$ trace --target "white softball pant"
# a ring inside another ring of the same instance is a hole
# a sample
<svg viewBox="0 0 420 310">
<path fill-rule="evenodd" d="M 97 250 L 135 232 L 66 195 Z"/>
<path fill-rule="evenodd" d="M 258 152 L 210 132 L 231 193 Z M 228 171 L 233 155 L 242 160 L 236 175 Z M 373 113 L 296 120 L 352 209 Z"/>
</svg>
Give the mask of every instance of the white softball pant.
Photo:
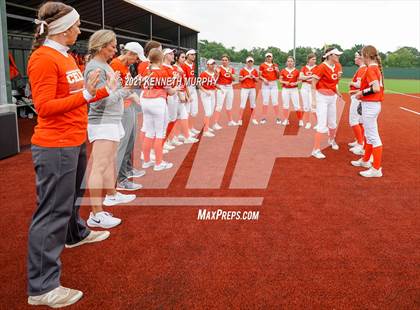
<svg viewBox="0 0 420 310">
<path fill-rule="evenodd" d="M 297 87 L 295 88 L 283 88 L 281 93 L 282 95 L 283 108 L 285 109 L 289 109 L 289 106 L 291 100 L 294 107 L 295 112 L 296 111 L 300 110 L 299 99 L 299 92 Z"/>
<path fill-rule="evenodd" d="M 198 99 L 197 90 L 195 86 L 188 86 L 188 89 L 190 94 L 191 102 L 188 102 L 186 105 L 187 111 L 192 117 L 196 117 L 198 113 Z"/>
<path fill-rule="evenodd" d="M 168 115 L 168 120 L 169 122 L 173 122 L 176 121 L 179 101 L 177 97 L 177 95 L 167 96 Z"/>
<path fill-rule="evenodd" d="M 188 119 L 188 114 L 186 105 L 188 104 L 180 101 L 180 97 L 178 96 L 183 96 L 183 100 L 185 98 L 186 94 L 183 92 L 177 94 L 176 99 L 178 103 L 177 106 L 177 119 L 181 120 L 185 120 Z"/>
<path fill-rule="evenodd" d="M 241 109 L 245 109 L 248 98 L 249 98 L 251 108 L 254 109 L 256 108 L 256 89 L 254 88 L 241 88 L 240 97 L 241 95 L 241 100 L 240 107 Z"/>
<path fill-rule="evenodd" d="M 356 99 L 355 95 L 351 95 L 351 100 L 349 112 L 349 122 L 350 126 L 354 126 L 359 124 L 362 123 L 362 117 L 357 113 L 357 109 L 360 102 L 358 99 Z"/>
<path fill-rule="evenodd" d="M 306 83 L 302 83 L 302 86 L 300 91 L 301 93 L 303 106 L 303 110 L 306 112 L 308 112 L 312 111 L 312 88 L 310 84 Z"/>
<path fill-rule="evenodd" d="M 377 147 L 382 146 L 382 142 L 379 135 L 378 128 L 377 120 L 378 116 L 381 111 L 381 102 L 362 102 L 362 117 L 365 135 L 368 144 L 372 144 L 373 147 Z"/>
<path fill-rule="evenodd" d="M 207 90 L 208 94 L 202 91 L 200 91 L 200 95 L 206 117 L 211 117 L 213 114 L 215 109 L 216 101 L 216 91 L 214 90 Z"/>
<path fill-rule="evenodd" d="M 318 123 L 317 128 L 317 132 L 322 133 L 327 133 L 329 129 L 334 129 L 338 126 L 336 122 L 337 114 L 336 109 L 337 95 L 327 96 L 317 92 L 316 95 L 316 112 Z"/>
<path fill-rule="evenodd" d="M 153 138 L 164 139 L 166 134 L 166 129 L 168 122 L 168 110 L 166 100 L 161 97 L 156 98 L 142 98 L 143 118 L 143 126 L 146 138 Z"/>
<path fill-rule="evenodd" d="M 271 98 L 272 105 L 274 106 L 278 105 L 278 89 L 277 80 L 273 81 L 269 81 L 268 84 L 262 83 L 262 88 L 261 88 L 263 100 L 263 105 L 269 105 L 270 99 Z"/>
<path fill-rule="evenodd" d="M 217 90 L 217 97 L 216 106 L 215 110 L 218 112 L 222 111 L 225 99 L 226 99 L 226 110 L 228 110 L 228 111 L 232 110 L 234 93 L 232 85 L 217 85 L 219 86 L 221 90 Z M 221 89 L 222 90 L 224 91 L 222 93 Z"/>
</svg>

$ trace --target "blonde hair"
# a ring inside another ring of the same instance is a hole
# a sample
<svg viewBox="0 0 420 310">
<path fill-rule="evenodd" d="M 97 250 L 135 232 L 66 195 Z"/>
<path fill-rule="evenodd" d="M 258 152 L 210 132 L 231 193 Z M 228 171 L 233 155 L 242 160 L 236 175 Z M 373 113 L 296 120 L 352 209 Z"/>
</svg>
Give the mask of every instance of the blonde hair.
<svg viewBox="0 0 420 310">
<path fill-rule="evenodd" d="M 88 47 L 89 53 L 92 57 L 99 53 L 101 49 L 105 47 L 112 42 L 116 40 L 116 36 L 114 32 L 110 30 L 107 30 L 103 29 L 93 33 L 89 39 L 89 42 Z"/>
<path fill-rule="evenodd" d="M 151 65 L 152 64 L 162 63 L 164 57 L 163 53 L 160 49 L 156 48 L 152 48 L 154 49 L 151 49 L 148 55 Z"/>
</svg>

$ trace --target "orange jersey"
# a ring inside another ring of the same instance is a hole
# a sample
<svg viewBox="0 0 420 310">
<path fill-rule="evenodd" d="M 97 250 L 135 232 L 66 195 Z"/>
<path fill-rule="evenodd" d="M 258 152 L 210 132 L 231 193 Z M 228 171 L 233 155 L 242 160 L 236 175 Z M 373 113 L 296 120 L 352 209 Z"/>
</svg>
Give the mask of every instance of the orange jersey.
<svg viewBox="0 0 420 310">
<path fill-rule="evenodd" d="M 235 73 L 235 72 L 234 68 L 230 67 L 226 68 L 222 66 L 219 67 L 220 70 L 217 81 L 217 84 L 224 85 L 231 85 L 233 81 L 233 76 L 231 75 Z"/>
<path fill-rule="evenodd" d="M 276 68 L 278 69 L 278 65 L 276 64 L 270 64 L 265 62 L 260 65 L 259 70 L 261 74 L 261 76 L 269 81 L 273 81 L 278 79 Z"/>
<path fill-rule="evenodd" d="M 253 67 L 250 71 L 248 68 L 245 67 L 240 70 L 239 76 L 242 77 L 246 76 L 251 75 L 257 78 L 258 78 L 258 73 L 256 69 L 254 68 Z M 256 86 L 256 79 L 253 79 L 248 77 L 248 78 L 243 79 L 240 83 L 242 88 L 255 88 Z"/>
<path fill-rule="evenodd" d="M 337 93 L 337 85 L 339 81 L 339 75 L 340 67 L 336 64 L 331 67 L 325 61 L 313 69 L 313 77 L 319 80 L 316 85 L 316 89 L 321 93 L 325 95 L 333 95 Z"/>
<path fill-rule="evenodd" d="M 307 65 L 306 65 L 302 67 L 300 72 L 302 72 L 305 77 L 311 77 L 313 73 L 313 71 L 316 66 L 317 65 L 315 65 L 311 67 Z M 304 80 L 301 82 L 310 84 L 312 83 L 312 79 L 308 79 L 310 80 Z"/>
<path fill-rule="evenodd" d="M 216 88 L 216 82 L 215 73 L 211 74 L 209 72 L 205 71 L 203 71 L 200 75 L 200 79 L 201 79 L 200 83 L 203 88 L 207 90 L 215 90 Z"/>
<path fill-rule="evenodd" d="M 169 71 L 162 68 L 157 69 L 148 69 L 144 72 L 148 77 L 143 84 L 143 98 L 156 98 L 161 97 L 165 99 L 167 98 L 167 92 L 165 88 L 171 87 L 172 79 L 172 75 L 167 72 Z"/>
<path fill-rule="evenodd" d="M 337 62 L 339 63 L 336 63 L 338 74 L 338 78 L 340 79 L 343 73 L 343 71 L 341 63 Z"/>
<path fill-rule="evenodd" d="M 187 80 L 188 84 L 194 84 L 195 76 L 195 63 L 189 64 L 187 62 L 183 62 L 185 63 L 181 65 L 181 66 L 185 73 Z"/>
<path fill-rule="evenodd" d="M 146 72 L 148 68 L 148 67 L 150 64 L 151 63 L 147 60 L 148 61 L 144 61 L 138 64 L 137 68 L 137 72 L 140 76 L 144 77 Z"/>
<path fill-rule="evenodd" d="M 294 68 L 291 70 L 287 69 L 289 68 L 285 68 L 281 70 L 280 75 L 281 79 L 290 83 L 296 83 L 298 82 L 299 74 L 299 70 L 295 68 Z M 296 88 L 297 86 L 298 85 L 291 86 L 293 85 L 288 85 L 282 84 L 282 87 L 287 88 Z"/>
<path fill-rule="evenodd" d="M 186 92 L 186 76 L 181 66 L 175 64 L 173 67 L 174 73 L 174 75 L 177 79 L 177 84 L 180 88 L 180 91 Z"/>
<path fill-rule="evenodd" d="M 367 68 L 365 74 L 362 76 L 361 81 L 361 85 L 360 89 L 362 90 L 367 88 L 371 86 L 374 81 L 378 81 L 378 82 L 380 86 L 380 91 L 377 93 L 371 94 L 366 96 L 362 96 L 361 99 L 363 101 L 378 101 L 382 102 L 384 99 L 384 88 L 382 76 L 381 72 L 377 64 L 370 64 Z"/>
<path fill-rule="evenodd" d="M 127 81 L 126 82 L 126 77 L 129 72 L 129 70 L 128 66 L 124 65 L 120 59 L 116 58 L 114 58 L 109 65 L 114 71 L 119 73 L 121 81 L 121 85 L 125 85 Z M 130 106 L 132 102 L 130 101 L 132 100 L 124 100 L 124 107 L 126 108 Z"/>
<path fill-rule="evenodd" d="M 361 82 L 360 81 L 362 77 L 366 71 L 367 68 L 366 65 L 361 65 L 356 72 L 353 77 L 352 82 L 356 83 L 357 81 Z M 352 85 L 350 85 L 350 90 L 356 90 L 360 89 L 360 87 L 358 88 Z"/>
<path fill-rule="evenodd" d="M 74 59 L 70 55 L 66 57 L 58 51 L 48 46 L 42 46 L 30 55 L 28 66 L 28 75 L 31 87 L 33 101 L 38 115 L 37 122 L 31 142 L 36 145 L 43 147 L 70 147 L 82 145 L 86 140 L 86 133 L 88 120 L 87 115 L 87 102 L 83 96 L 84 84 L 84 78 Z M 108 92 L 104 88 L 97 91 L 97 95 L 90 102 L 101 99 L 108 96 Z"/>
</svg>

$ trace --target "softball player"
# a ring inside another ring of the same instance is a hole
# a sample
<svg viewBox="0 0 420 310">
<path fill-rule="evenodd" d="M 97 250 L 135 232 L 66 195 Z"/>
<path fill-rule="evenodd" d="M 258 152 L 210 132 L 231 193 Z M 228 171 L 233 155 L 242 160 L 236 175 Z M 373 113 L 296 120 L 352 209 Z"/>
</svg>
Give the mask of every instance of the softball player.
<svg viewBox="0 0 420 310">
<path fill-rule="evenodd" d="M 210 127 L 210 119 L 213 115 L 216 103 L 216 89 L 220 89 L 216 83 L 217 79 L 217 74 L 215 70 L 215 64 L 216 64 L 214 59 L 209 59 L 207 62 L 207 70 L 203 71 L 200 75 L 200 95 L 204 109 L 205 114 L 204 119 L 204 128 L 203 137 L 214 137 L 215 135 Z"/>
<path fill-rule="evenodd" d="M 299 122 L 299 127 L 303 127 L 302 113 L 299 102 L 299 93 L 298 89 L 299 75 L 299 70 L 295 68 L 295 62 L 293 57 L 289 56 L 287 59 L 286 68 L 282 69 L 280 73 L 280 82 L 282 85 L 282 95 L 283 107 L 284 119 L 281 125 L 285 126 L 289 124 L 289 105 L 291 100 L 297 115 Z"/>
<path fill-rule="evenodd" d="M 262 81 L 263 110 L 262 111 L 263 116 L 260 122 L 261 124 L 265 124 L 267 121 L 267 115 L 268 107 L 271 97 L 271 100 L 276 117 L 276 123 L 281 125 L 281 121 L 279 116 L 278 97 L 278 91 L 277 80 L 279 77 L 279 69 L 277 64 L 273 63 L 273 57 L 272 53 L 265 53 L 265 62 L 259 66 L 259 77 Z"/>
<path fill-rule="evenodd" d="M 302 86 L 300 92 L 301 92 L 303 107 L 303 112 L 304 110 L 303 117 L 305 123 L 305 129 L 309 129 L 311 128 L 312 92 L 312 75 L 313 71 L 316 66 L 316 56 L 313 52 L 307 56 L 307 64 L 301 69 L 299 78 L 302 82 Z"/>
<path fill-rule="evenodd" d="M 145 136 L 143 146 L 144 161 L 142 166 L 144 169 L 152 167 L 154 171 L 161 171 L 173 167 L 172 163 L 163 161 L 163 145 L 167 126 L 168 116 L 168 111 L 166 103 L 167 96 L 175 94 L 176 90 L 168 85 L 169 81 L 172 77 L 167 70 L 162 69 L 163 52 L 158 49 L 152 49 L 149 54 L 150 65 L 146 75 L 148 77 L 143 84 L 143 92 L 141 101 L 143 112 L 143 127 L 145 132 Z M 150 154 L 152 147 L 155 151 L 155 161 L 150 159 Z"/>
<path fill-rule="evenodd" d="M 376 48 L 372 46 L 365 46 L 361 52 L 363 60 L 367 67 L 365 74 L 361 77 L 360 90 L 355 95 L 357 99 L 361 100 L 362 108 L 362 119 L 365 131 L 366 142 L 365 153 L 363 157 L 356 161 L 351 161 L 351 165 L 370 169 L 363 171 L 359 174 L 364 177 L 383 177 L 381 165 L 382 157 L 382 142 L 378 130 L 377 119 L 381 110 L 381 104 L 384 98 L 383 70 L 382 69 L 381 59 Z M 369 158 L 373 154 L 373 163 L 371 166 Z"/>
<path fill-rule="evenodd" d="M 337 127 L 336 118 L 336 104 L 338 96 L 342 97 L 338 90 L 339 74 L 341 70 L 341 66 L 338 66 L 339 56 L 343 53 L 335 48 L 328 48 L 323 57 L 325 61 L 313 69 L 312 82 L 312 87 L 317 92 L 313 91 L 312 103 L 314 108 L 316 108 L 318 122 L 317 126 L 312 154 L 316 159 L 323 159 L 327 157 L 320 151 L 320 144 L 322 135 L 328 132 L 329 136 L 328 142 L 334 151 L 339 149 L 339 147 L 335 141 L 336 127 Z"/>
<path fill-rule="evenodd" d="M 232 83 L 235 77 L 235 71 L 233 67 L 229 67 L 229 58 L 227 55 L 223 55 L 221 59 L 222 63 L 221 66 L 216 69 L 217 73 L 217 83 L 220 89 L 216 92 L 217 94 L 216 106 L 214 114 L 214 122 L 213 129 L 218 130 L 223 129 L 218 123 L 220 116 L 221 111 L 222 111 L 225 99 L 226 99 L 226 111 L 228 118 L 228 126 L 237 126 L 238 124 L 233 120 L 231 111 L 233 105 L 234 93 Z"/>
<path fill-rule="evenodd" d="M 357 51 L 355 54 L 355 64 L 359 66 L 359 68 L 356 72 L 350 84 L 350 89 L 349 93 L 351 97 L 351 100 L 349 112 L 349 123 L 353 130 L 356 140 L 348 145 L 351 146 L 350 151 L 357 155 L 364 155 L 364 151 L 363 144 L 364 144 L 363 133 L 362 118 L 358 112 L 358 108 L 361 103 L 354 95 L 360 90 L 360 86 L 361 78 L 365 73 L 367 68 L 362 59 L 360 54 Z"/>
<path fill-rule="evenodd" d="M 187 107 L 187 111 L 190 115 L 189 124 L 190 131 L 194 134 L 200 133 L 200 131 L 194 128 L 194 120 L 198 113 L 198 98 L 196 85 L 195 80 L 195 68 L 196 50 L 192 49 L 186 52 L 186 60 L 182 66 L 182 68 L 186 74 L 186 76 L 188 83 L 189 101 L 186 106 Z"/>
<path fill-rule="evenodd" d="M 250 103 L 251 113 L 251 117 L 253 125 L 258 125 L 258 122 L 255 116 L 256 100 L 256 83 L 258 79 L 258 71 L 253 67 L 254 63 L 254 59 L 251 57 L 247 57 L 246 62 L 246 66 L 241 69 L 239 75 L 239 79 L 241 86 L 241 93 L 240 114 L 238 122 L 238 125 L 242 125 L 242 120 L 243 114 L 248 98 Z"/>
</svg>

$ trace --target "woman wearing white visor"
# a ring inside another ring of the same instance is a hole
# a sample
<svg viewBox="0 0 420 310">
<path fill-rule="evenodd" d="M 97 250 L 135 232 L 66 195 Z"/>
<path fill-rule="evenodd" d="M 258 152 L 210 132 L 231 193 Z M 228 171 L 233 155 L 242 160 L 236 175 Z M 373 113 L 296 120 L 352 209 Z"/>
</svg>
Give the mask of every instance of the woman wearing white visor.
<svg viewBox="0 0 420 310">
<path fill-rule="evenodd" d="M 216 101 L 216 89 L 221 89 L 216 83 L 217 79 L 217 75 L 215 69 L 215 65 L 216 63 L 214 59 L 209 59 L 207 62 L 207 70 L 203 71 L 200 75 L 199 86 L 200 84 L 200 95 L 202 102 L 205 114 L 204 119 L 204 128 L 203 137 L 214 137 L 214 132 L 212 128 L 210 128 L 210 120 L 214 112 Z"/>
<path fill-rule="evenodd" d="M 195 67 L 196 51 L 193 49 L 186 51 L 186 59 L 182 67 L 186 75 L 189 95 L 189 103 L 186 105 L 188 113 L 190 114 L 189 123 L 189 127 L 192 134 L 197 134 L 201 132 L 194 128 L 194 120 L 198 114 L 198 98 L 195 77 Z"/>
<path fill-rule="evenodd" d="M 247 57 L 246 62 L 246 66 L 240 70 L 239 76 L 239 80 L 241 85 L 241 93 L 240 114 L 238 122 L 238 125 L 242 125 L 243 112 L 246 106 L 247 100 L 249 99 L 251 111 L 251 117 L 253 125 L 258 125 L 258 122 L 255 116 L 256 100 L 256 83 L 258 79 L 258 71 L 253 67 L 254 63 L 254 59 L 251 57 Z"/>
<path fill-rule="evenodd" d="M 312 89 L 313 87 L 312 100 L 313 108 L 316 108 L 317 118 L 318 120 L 317 131 L 315 135 L 314 147 L 311 155 L 318 159 L 323 159 L 327 157 L 320 151 L 320 146 L 322 134 L 328 133 L 329 137 L 328 143 L 334 151 L 339 149 L 339 147 L 335 141 L 336 130 L 337 126 L 336 119 L 336 104 L 338 96 L 342 97 L 338 89 L 338 84 L 341 67 L 339 64 L 339 56 L 343 53 L 335 48 L 328 48 L 323 56 L 324 62 L 314 68 L 312 78 Z"/>
<path fill-rule="evenodd" d="M 267 121 L 268 106 L 271 98 L 271 100 L 276 117 L 276 123 L 281 124 L 279 113 L 278 100 L 278 88 L 277 81 L 279 77 L 279 69 L 277 64 L 273 63 L 273 57 L 272 53 L 265 53 L 265 62 L 259 66 L 259 76 L 262 81 L 262 86 L 263 108 L 262 113 L 263 115 L 260 123 L 264 125 Z"/>
</svg>

